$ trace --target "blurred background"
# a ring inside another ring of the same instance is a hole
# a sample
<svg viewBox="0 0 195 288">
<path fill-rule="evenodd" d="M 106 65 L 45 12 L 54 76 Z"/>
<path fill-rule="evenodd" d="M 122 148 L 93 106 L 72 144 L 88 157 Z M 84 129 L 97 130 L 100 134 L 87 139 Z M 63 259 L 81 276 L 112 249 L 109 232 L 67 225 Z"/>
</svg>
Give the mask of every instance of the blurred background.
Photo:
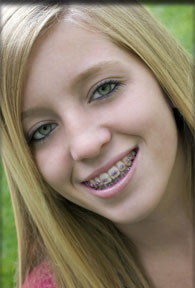
<svg viewBox="0 0 195 288">
<path fill-rule="evenodd" d="M 2 241 L 1 246 L 2 251 L 1 260 L 2 268 L 0 272 L 0 287 L 5 288 L 10 288 L 15 287 L 15 276 L 17 268 L 17 242 L 16 235 L 15 226 L 12 208 L 11 201 L 5 177 L 2 166 L 1 168 L 1 183 L 0 200 L 1 210 L 0 208 L 2 218 L 0 223 L 2 224 L 0 235 Z M 146 6 L 170 31 L 188 51 L 189 53 L 193 54 L 193 10 L 194 8 L 192 4 L 149 4 L 147 2 Z"/>
</svg>

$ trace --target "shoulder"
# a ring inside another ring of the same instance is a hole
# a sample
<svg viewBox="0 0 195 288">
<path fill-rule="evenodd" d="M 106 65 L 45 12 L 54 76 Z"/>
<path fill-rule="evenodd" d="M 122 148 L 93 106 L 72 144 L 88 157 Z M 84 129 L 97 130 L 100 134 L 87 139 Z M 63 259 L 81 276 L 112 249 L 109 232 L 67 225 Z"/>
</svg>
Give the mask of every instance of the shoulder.
<svg viewBox="0 0 195 288">
<path fill-rule="evenodd" d="M 51 269 L 48 264 L 47 261 L 43 261 L 43 262 L 34 268 L 33 269 L 26 279 L 22 287 L 23 288 L 57 288 L 55 284 L 54 285 L 54 280 L 53 278 Z"/>
</svg>

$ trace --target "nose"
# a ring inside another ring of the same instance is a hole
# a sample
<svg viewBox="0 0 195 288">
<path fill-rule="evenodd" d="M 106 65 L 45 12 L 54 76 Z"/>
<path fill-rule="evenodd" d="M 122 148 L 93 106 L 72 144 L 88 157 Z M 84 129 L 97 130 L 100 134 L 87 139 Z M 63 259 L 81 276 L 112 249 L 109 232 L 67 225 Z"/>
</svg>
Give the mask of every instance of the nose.
<svg viewBox="0 0 195 288">
<path fill-rule="evenodd" d="M 100 119 L 91 118 L 86 115 L 81 115 L 77 116 L 72 114 L 71 119 L 68 126 L 68 133 L 70 152 L 73 159 L 77 161 L 88 159 L 98 156 L 101 152 L 103 148 L 106 144 L 110 142 L 111 138 L 111 132 L 109 128 L 107 128 L 102 124 Z"/>
</svg>

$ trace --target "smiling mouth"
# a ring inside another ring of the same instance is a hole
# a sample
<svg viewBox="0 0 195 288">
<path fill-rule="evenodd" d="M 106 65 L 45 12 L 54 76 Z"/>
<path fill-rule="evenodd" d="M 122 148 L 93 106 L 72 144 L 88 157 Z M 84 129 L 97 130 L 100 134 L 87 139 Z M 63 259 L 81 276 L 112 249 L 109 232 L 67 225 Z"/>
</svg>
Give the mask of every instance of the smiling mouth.
<svg viewBox="0 0 195 288">
<path fill-rule="evenodd" d="M 104 190 L 109 188 L 113 186 L 117 183 L 121 181 L 128 173 L 130 171 L 137 154 L 139 148 L 135 148 L 127 155 L 120 160 L 115 163 L 112 167 L 103 173 L 102 173 L 96 177 L 83 182 L 84 185 L 91 188 L 95 190 Z"/>
</svg>

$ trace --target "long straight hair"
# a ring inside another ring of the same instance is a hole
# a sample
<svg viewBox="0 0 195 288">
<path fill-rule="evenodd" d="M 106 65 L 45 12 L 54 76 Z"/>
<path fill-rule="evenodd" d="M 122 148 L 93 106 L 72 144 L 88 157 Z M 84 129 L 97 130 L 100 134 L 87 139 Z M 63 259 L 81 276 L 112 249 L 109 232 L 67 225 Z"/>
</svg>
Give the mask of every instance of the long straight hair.
<svg viewBox="0 0 195 288">
<path fill-rule="evenodd" d="M 22 5 L 3 7 L 2 12 L 1 107 L 0 111 L 2 138 L 2 156 L 10 191 L 15 215 L 18 243 L 18 274 L 17 287 L 21 287 L 24 280 L 33 267 L 46 258 L 52 267 L 57 287 L 78 288 L 107 288 L 111 287 L 122 288 L 126 287 L 137 288 L 147 288 L 151 287 L 137 254 L 135 245 L 117 230 L 113 223 L 103 217 L 78 206 L 66 200 L 44 182 L 35 164 L 30 150 L 25 140 L 21 122 L 21 107 L 25 77 L 29 57 L 36 40 L 60 21 L 71 21 L 81 26 L 104 34 L 117 46 L 137 55 L 151 69 L 164 92 L 174 105 L 175 116 L 179 132 L 185 144 L 186 164 L 188 175 L 186 175 L 186 189 L 184 197 L 187 211 L 192 211 L 192 177 L 194 169 L 193 148 L 193 141 L 194 125 L 192 95 L 192 70 L 191 57 L 164 28 L 161 24 L 156 21 L 144 7 L 139 4 L 133 5 L 77 5 Z"/>
</svg>

